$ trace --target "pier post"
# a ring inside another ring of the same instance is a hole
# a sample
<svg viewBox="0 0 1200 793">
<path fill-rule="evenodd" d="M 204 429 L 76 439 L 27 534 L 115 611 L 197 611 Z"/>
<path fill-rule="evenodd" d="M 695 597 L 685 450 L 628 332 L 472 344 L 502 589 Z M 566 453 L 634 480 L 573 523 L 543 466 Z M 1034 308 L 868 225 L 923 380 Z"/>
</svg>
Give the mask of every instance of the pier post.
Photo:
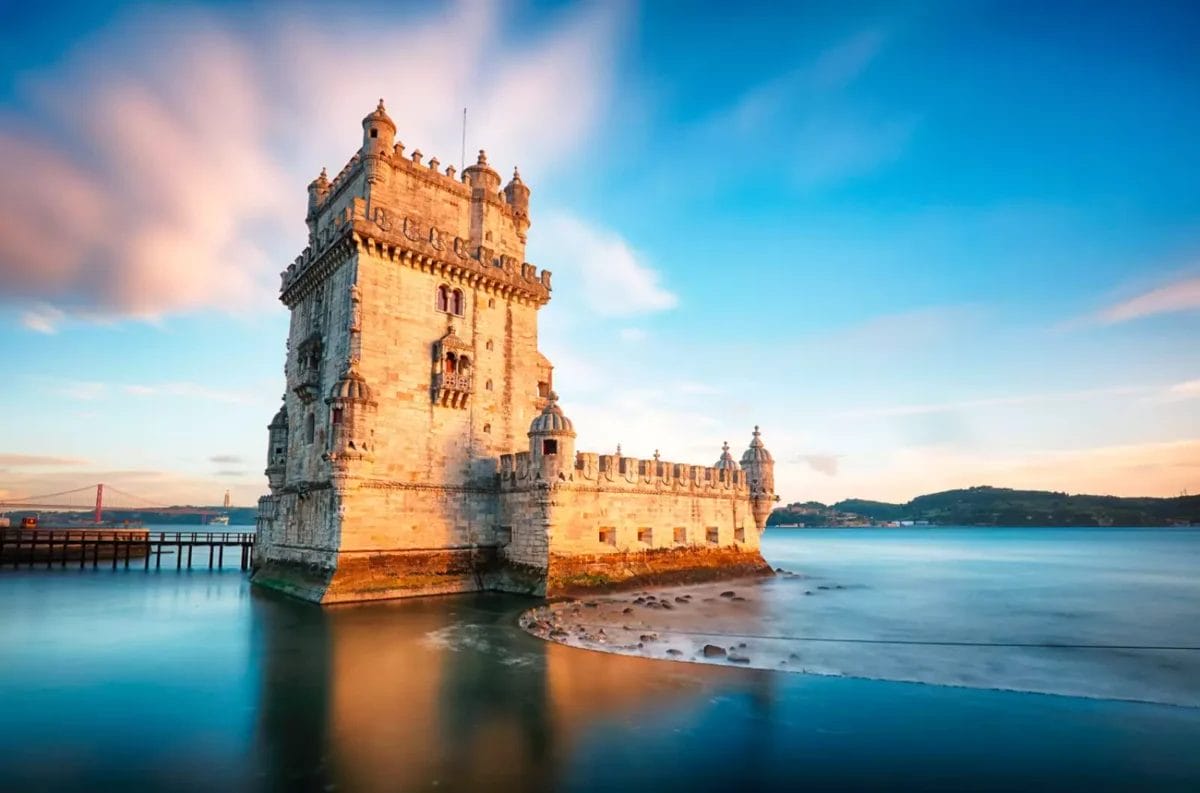
<svg viewBox="0 0 1200 793">
<path fill-rule="evenodd" d="M 188 558 L 187 565 L 189 571 L 192 567 L 192 558 L 194 543 L 189 543 L 187 547 L 188 553 Z"/>
</svg>

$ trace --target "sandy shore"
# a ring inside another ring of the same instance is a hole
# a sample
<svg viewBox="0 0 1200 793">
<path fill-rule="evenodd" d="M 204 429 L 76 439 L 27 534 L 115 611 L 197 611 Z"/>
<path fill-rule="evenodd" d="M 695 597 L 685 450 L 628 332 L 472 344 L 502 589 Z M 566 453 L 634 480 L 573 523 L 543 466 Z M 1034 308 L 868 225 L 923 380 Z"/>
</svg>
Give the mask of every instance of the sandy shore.
<svg viewBox="0 0 1200 793">
<path fill-rule="evenodd" d="M 752 578 L 714 583 L 660 587 L 551 603 L 530 610 L 521 616 L 521 627 L 535 636 L 570 646 L 657 659 L 793 670 L 799 672 L 837 674 L 835 670 L 806 666 L 798 642 L 780 636 L 762 602 L 762 588 L 766 582 L 796 587 L 798 596 L 823 594 L 824 590 L 843 589 L 842 585 L 818 584 L 799 574 L 777 569 L 775 579 Z"/>
</svg>

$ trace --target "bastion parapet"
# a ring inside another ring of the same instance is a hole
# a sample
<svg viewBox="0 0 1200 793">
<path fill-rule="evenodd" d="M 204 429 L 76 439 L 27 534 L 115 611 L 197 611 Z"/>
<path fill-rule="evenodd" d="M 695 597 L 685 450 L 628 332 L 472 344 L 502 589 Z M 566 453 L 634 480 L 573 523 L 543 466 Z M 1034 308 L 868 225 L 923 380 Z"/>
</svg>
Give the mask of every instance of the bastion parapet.
<svg viewBox="0 0 1200 793">
<path fill-rule="evenodd" d="M 531 192 L 516 171 L 505 187 L 483 153 L 461 173 L 395 141 L 395 126 L 381 102 L 363 121 L 363 145 L 331 181 L 324 170 L 308 187 L 308 246 L 281 275 L 280 299 L 290 310 L 284 403 L 268 426 L 268 495 L 260 499 L 255 582 L 322 603 L 489 589 L 552 595 L 593 587 L 770 572 L 759 552 L 759 536 L 773 492 L 773 462 L 757 431 L 739 466 L 727 448 L 712 467 L 575 450 L 575 430 L 553 391 L 553 364 L 538 350 L 537 313 L 550 299 L 551 275 L 524 260 Z"/>
</svg>

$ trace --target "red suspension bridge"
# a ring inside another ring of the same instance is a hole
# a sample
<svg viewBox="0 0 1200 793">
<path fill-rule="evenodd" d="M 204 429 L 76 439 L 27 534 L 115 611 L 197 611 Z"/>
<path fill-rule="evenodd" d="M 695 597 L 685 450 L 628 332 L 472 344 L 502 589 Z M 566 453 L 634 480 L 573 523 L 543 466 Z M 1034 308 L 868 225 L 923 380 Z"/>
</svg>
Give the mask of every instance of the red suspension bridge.
<svg viewBox="0 0 1200 793">
<path fill-rule="evenodd" d="M 100 483 L 66 491 L 49 494 L 19 497 L 0 497 L 0 512 L 21 510 L 92 511 L 95 524 L 102 524 L 104 512 L 115 513 L 149 512 L 184 515 L 196 515 L 206 519 L 223 513 L 217 509 L 201 507 L 163 505 L 141 497 L 130 494 L 108 485 Z"/>
</svg>

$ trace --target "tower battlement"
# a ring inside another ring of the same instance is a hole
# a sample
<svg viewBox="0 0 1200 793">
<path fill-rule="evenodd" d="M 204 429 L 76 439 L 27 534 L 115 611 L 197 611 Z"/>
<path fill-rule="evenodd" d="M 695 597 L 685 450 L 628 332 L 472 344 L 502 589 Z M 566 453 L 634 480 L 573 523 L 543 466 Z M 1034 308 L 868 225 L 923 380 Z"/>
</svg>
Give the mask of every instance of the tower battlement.
<svg viewBox="0 0 1200 793">
<path fill-rule="evenodd" d="M 701 495 L 708 493 L 750 495 L 745 471 L 670 462 L 657 458 L 641 459 L 633 457 L 585 452 L 576 452 L 572 471 L 560 481 L 581 486 L 595 486 L 626 490 L 641 490 L 656 493 L 666 490 Z M 528 487 L 542 479 L 542 473 L 533 461 L 530 452 L 501 455 L 499 462 L 499 480 L 501 489 L 519 489 Z"/>
</svg>

